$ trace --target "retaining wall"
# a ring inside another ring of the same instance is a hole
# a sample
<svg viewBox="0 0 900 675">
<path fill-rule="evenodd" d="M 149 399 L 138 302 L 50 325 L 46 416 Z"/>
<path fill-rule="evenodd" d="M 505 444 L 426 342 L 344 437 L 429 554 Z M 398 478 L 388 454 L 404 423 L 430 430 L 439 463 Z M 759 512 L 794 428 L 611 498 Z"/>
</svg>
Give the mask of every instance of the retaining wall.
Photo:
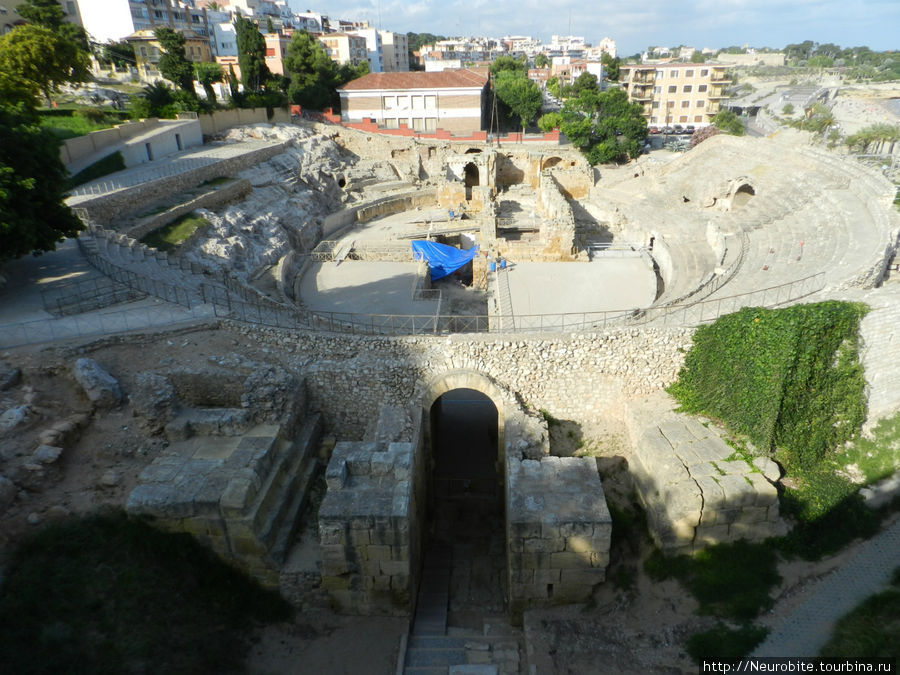
<svg viewBox="0 0 900 675">
<path fill-rule="evenodd" d="M 211 190 L 187 202 L 149 219 L 133 227 L 126 232 L 129 236 L 135 239 L 140 239 L 150 232 L 164 226 L 185 214 L 201 208 L 212 209 L 229 202 L 238 200 L 251 192 L 251 183 L 245 179 L 240 179 Z"/>
<path fill-rule="evenodd" d="M 322 226 L 322 238 L 327 239 L 332 236 L 338 231 L 357 222 L 366 222 L 374 218 L 397 213 L 421 206 L 432 206 L 437 200 L 437 189 L 425 189 L 399 195 L 394 195 L 356 206 L 331 214 L 324 219 Z"/>
<path fill-rule="evenodd" d="M 291 123 L 291 116 L 288 108 L 273 108 L 271 119 L 266 108 L 255 108 L 251 109 L 235 108 L 236 109 L 221 110 L 206 114 L 202 114 L 198 116 L 203 135 L 208 136 L 217 134 L 233 127 L 246 124 L 263 123 Z"/>
<path fill-rule="evenodd" d="M 229 176 L 284 152 L 288 143 L 282 143 L 216 162 L 212 164 L 188 171 L 71 203 L 73 207 L 85 209 L 90 219 L 97 224 L 102 225 L 110 224 L 151 204 L 158 202 L 212 179 Z"/>
</svg>

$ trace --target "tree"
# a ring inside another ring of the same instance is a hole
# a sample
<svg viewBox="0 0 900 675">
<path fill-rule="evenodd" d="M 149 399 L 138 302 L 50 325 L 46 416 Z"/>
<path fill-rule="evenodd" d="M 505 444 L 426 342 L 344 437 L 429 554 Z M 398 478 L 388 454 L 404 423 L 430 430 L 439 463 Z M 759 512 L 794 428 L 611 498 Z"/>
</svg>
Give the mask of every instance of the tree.
<svg viewBox="0 0 900 675">
<path fill-rule="evenodd" d="M 591 164 L 624 161 L 639 156 L 648 133 L 641 106 L 628 101 L 627 94 L 619 88 L 601 92 L 586 88 L 577 96 L 566 100 L 561 115 L 560 129 L 574 146 L 579 147 Z"/>
<path fill-rule="evenodd" d="M 728 134 L 739 136 L 743 135 L 745 131 L 743 124 L 738 116 L 732 111 L 725 109 L 720 109 L 713 118 L 713 124 L 722 131 Z"/>
<path fill-rule="evenodd" d="M 558 128 L 564 119 L 560 112 L 552 112 L 543 115 L 538 119 L 537 123 L 540 130 L 546 133 Z"/>
<path fill-rule="evenodd" d="M 154 30 L 154 35 L 162 47 L 163 53 L 158 62 L 158 69 L 163 76 L 184 91 L 194 94 L 193 80 L 194 76 L 194 70 L 190 61 L 186 58 L 184 46 L 186 41 L 184 35 L 168 27 L 161 27 Z"/>
<path fill-rule="evenodd" d="M 522 75 L 520 71 L 504 70 L 497 74 L 494 80 L 494 87 L 497 97 L 505 103 L 515 115 L 519 118 L 523 132 L 540 110 L 542 102 L 542 95 L 535 82 Z"/>
<path fill-rule="evenodd" d="M 265 62 L 266 47 L 265 40 L 259 31 L 257 25 L 247 18 L 237 15 L 234 21 L 239 65 L 241 72 L 241 78 L 246 90 L 250 92 L 259 92 L 270 76 L 270 72 Z"/>
<path fill-rule="evenodd" d="M 194 70 L 196 78 L 204 89 L 207 99 L 211 104 L 215 104 L 216 100 L 215 92 L 212 85 L 217 82 L 222 82 L 224 75 L 221 65 L 213 62 L 199 62 L 194 64 Z"/>
<path fill-rule="evenodd" d="M 41 92 L 50 103 L 52 93 L 64 82 L 84 82 L 89 80 L 89 56 L 76 45 L 45 27 L 30 24 L 18 27 L 0 37 L 0 79 L 7 81 L 3 88 L 9 91 L 21 91 L 20 95 L 12 100 L 34 99 Z"/>
<path fill-rule="evenodd" d="M 135 64 L 136 62 L 134 46 L 126 40 L 110 43 L 103 45 L 101 52 L 101 57 L 104 62 L 113 64 L 117 67 L 122 67 L 126 68 Z"/>
<path fill-rule="evenodd" d="M 548 92 L 552 95 L 557 98 L 561 98 L 561 91 L 559 82 L 558 77 L 550 77 L 547 82 L 546 87 Z"/>
<path fill-rule="evenodd" d="M 587 90 L 598 92 L 601 90 L 600 89 L 597 77 L 593 74 L 588 72 L 583 72 L 575 81 L 570 88 L 568 94 L 574 96 L 579 96 L 582 91 Z"/>
<path fill-rule="evenodd" d="M 527 71 L 527 65 L 524 59 L 517 59 L 510 55 L 501 55 L 492 61 L 490 68 L 490 72 L 495 75 L 499 74 L 500 72 L 507 71 L 520 73 L 524 76 Z"/>
<path fill-rule="evenodd" d="M 620 72 L 621 59 L 611 56 L 605 52 L 601 56 L 601 62 L 605 68 L 607 74 L 606 76 L 609 81 L 618 81 Z"/>
<path fill-rule="evenodd" d="M 332 100 L 339 80 L 336 64 L 330 59 L 321 44 L 304 30 L 294 32 L 283 61 L 285 70 L 291 78 L 288 94 L 290 102 L 317 110 L 321 110 L 333 104 Z"/>
<path fill-rule="evenodd" d="M 54 250 L 57 242 L 77 234 L 84 226 L 63 201 L 68 172 L 60 161 L 58 139 L 40 127 L 36 116 L 25 103 L 11 104 L 3 101 L 0 105 L 0 262 L 16 258 L 31 252 L 37 253 Z"/>
<path fill-rule="evenodd" d="M 535 55 L 534 62 L 534 68 L 544 68 L 549 67 L 550 61 L 547 55 L 543 52 L 539 52 L 539 53 Z"/>
<path fill-rule="evenodd" d="M 78 47 L 86 52 L 90 52 L 90 47 L 86 32 L 82 26 L 71 23 L 65 21 L 65 13 L 57 0 L 26 0 L 18 6 L 17 11 L 25 20 L 32 24 L 44 27 L 54 32 L 67 41 L 75 43 Z"/>
<path fill-rule="evenodd" d="M 691 63 L 705 63 L 709 56 L 698 50 L 695 50 L 692 54 L 690 60 Z"/>
<path fill-rule="evenodd" d="M 20 16 L 31 24 L 42 26 L 56 32 L 65 21 L 65 14 L 61 6 L 57 0 L 24 0 L 16 9 Z"/>
<path fill-rule="evenodd" d="M 828 56 L 822 55 L 813 55 L 807 61 L 807 66 L 811 68 L 828 68 L 834 66 L 834 59 Z"/>
</svg>

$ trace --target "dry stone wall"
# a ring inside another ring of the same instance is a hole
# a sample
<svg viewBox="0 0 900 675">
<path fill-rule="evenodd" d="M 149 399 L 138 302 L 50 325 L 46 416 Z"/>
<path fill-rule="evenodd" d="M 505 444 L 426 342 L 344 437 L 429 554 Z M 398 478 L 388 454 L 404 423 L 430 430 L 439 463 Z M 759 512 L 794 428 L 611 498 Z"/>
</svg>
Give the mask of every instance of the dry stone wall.
<svg viewBox="0 0 900 675">
<path fill-rule="evenodd" d="M 361 441 L 369 421 L 378 417 L 381 404 L 409 405 L 420 385 L 453 370 L 475 371 L 513 392 L 527 410 L 546 410 L 556 418 L 581 422 L 622 419 L 624 399 L 657 392 L 674 380 L 691 343 L 692 328 L 616 328 L 594 333 L 533 337 L 503 335 L 431 337 L 390 337 L 339 336 L 262 327 L 235 323 L 233 329 L 293 356 L 306 378 L 310 409 L 323 411 L 327 428 L 340 431 L 342 439 Z"/>
</svg>

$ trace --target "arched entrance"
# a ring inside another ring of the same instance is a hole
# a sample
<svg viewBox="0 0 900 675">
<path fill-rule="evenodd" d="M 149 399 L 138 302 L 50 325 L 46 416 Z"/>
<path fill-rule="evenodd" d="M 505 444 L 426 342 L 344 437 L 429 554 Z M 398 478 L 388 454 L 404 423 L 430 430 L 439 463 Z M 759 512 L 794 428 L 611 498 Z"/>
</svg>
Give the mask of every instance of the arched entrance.
<svg viewBox="0 0 900 675">
<path fill-rule="evenodd" d="M 474 163 L 470 162 L 466 164 L 464 171 L 464 179 L 466 198 L 467 200 L 471 200 L 472 196 L 472 188 L 480 184 L 478 167 Z"/>
<path fill-rule="evenodd" d="M 505 611 L 507 576 L 505 550 L 505 533 L 503 476 L 498 448 L 500 433 L 498 408 L 489 396 L 474 389 L 456 387 L 438 395 L 428 408 L 430 433 L 426 443 L 429 460 L 427 544 L 423 580 L 434 577 L 434 565 L 444 565 L 448 583 L 448 606 L 447 625 L 465 626 L 477 624 L 485 614 L 497 614 Z"/>
<path fill-rule="evenodd" d="M 732 199 L 732 209 L 740 208 L 746 205 L 755 195 L 755 189 L 750 185 L 745 183 L 738 187 Z"/>
</svg>

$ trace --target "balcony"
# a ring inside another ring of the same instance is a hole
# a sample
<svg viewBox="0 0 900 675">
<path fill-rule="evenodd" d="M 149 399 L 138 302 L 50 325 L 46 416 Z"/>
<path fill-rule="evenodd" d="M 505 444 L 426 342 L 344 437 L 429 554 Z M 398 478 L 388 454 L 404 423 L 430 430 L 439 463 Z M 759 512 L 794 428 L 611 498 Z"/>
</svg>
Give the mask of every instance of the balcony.
<svg viewBox="0 0 900 675">
<path fill-rule="evenodd" d="M 727 99 L 731 97 L 725 92 L 724 88 L 721 87 L 711 88 L 706 97 L 711 100 L 716 100 Z"/>
</svg>

